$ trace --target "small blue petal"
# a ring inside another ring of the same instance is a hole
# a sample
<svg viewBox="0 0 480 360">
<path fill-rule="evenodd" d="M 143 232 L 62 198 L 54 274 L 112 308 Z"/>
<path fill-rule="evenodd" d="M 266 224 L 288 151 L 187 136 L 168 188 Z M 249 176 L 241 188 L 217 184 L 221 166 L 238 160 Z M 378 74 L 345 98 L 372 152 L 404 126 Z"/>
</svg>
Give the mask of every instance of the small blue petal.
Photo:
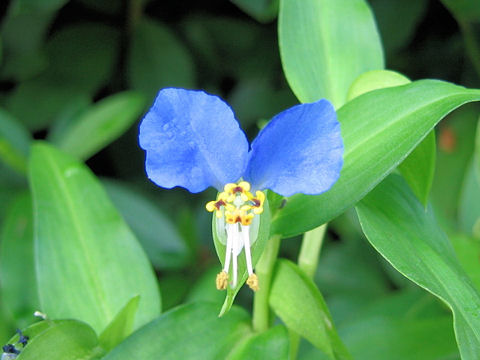
<svg viewBox="0 0 480 360">
<path fill-rule="evenodd" d="M 153 182 L 162 187 L 169 188 L 180 186 L 185 188 L 194 193 L 202 191 L 211 185 L 221 190 L 224 184 L 238 180 L 243 174 L 248 156 L 248 143 L 245 135 L 239 126 L 230 107 L 217 96 L 209 95 L 202 91 L 196 91 L 173 88 L 166 88 L 159 92 L 152 107 L 142 120 L 139 137 L 140 146 L 146 151 L 146 171 L 148 176 Z"/>
<path fill-rule="evenodd" d="M 320 100 L 314 103 L 297 105 L 275 116 L 259 134 L 252 144 L 248 166 L 244 178 L 251 183 L 253 187 L 261 189 L 270 189 L 284 196 L 290 196 L 296 193 L 312 194 L 319 194 L 328 190 L 338 179 L 343 162 L 343 144 L 340 132 L 340 126 L 333 106 L 326 100 Z"/>
</svg>

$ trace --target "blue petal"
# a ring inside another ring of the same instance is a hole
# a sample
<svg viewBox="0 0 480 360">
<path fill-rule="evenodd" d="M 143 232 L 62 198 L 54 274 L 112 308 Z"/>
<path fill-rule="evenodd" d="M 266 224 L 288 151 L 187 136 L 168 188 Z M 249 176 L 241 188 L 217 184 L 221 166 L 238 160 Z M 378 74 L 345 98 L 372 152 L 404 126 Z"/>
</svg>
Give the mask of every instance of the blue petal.
<svg viewBox="0 0 480 360">
<path fill-rule="evenodd" d="M 319 194 L 328 190 L 338 179 L 343 162 L 343 144 L 340 132 L 340 126 L 337 120 L 334 108 L 327 100 L 320 100 L 314 103 L 297 105 L 275 116 L 259 134 L 253 142 L 245 177 L 256 188 L 263 189 L 268 188 L 284 196 L 290 196 L 296 193 L 313 194 Z"/>
<path fill-rule="evenodd" d="M 237 181 L 243 174 L 248 156 L 248 142 L 236 119 L 230 107 L 217 96 L 209 95 L 204 92 L 173 88 L 166 88 L 159 92 L 152 107 L 142 120 L 139 137 L 140 146 L 146 151 L 146 171 L 148 176 L 153 182 L 162 187 L 169 188 L 180 186 L 185 188 L 194 193 L 202 191 L 208 187 L 213 186 L 220 190 L 227 183 Z"/>
</svg>

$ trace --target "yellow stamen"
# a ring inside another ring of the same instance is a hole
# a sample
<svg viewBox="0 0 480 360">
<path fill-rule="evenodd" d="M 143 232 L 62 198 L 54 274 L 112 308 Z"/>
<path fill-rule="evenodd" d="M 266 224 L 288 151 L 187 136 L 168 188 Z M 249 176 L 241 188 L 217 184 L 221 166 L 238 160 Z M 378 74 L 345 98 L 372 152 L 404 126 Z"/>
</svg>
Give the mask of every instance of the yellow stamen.
<svg viewBox="0 0 480 360">
<path fill-rule="evenodd" d="M 249 287 L 254 291 L 258 291 L 259 289 L 258 279 L 257 275 L 253 273 L 248 278 L 246 282 Z"/>
<path fill-rule="evenodd" d="M 228 280 L 229 276 L 228 275 L 225 271 L 221 271 L 221 272 L 217 274 L 216 281 L 216 288 L 219 290 L 223 290 L 227 289 L 228 284 Z"/>
</svg>

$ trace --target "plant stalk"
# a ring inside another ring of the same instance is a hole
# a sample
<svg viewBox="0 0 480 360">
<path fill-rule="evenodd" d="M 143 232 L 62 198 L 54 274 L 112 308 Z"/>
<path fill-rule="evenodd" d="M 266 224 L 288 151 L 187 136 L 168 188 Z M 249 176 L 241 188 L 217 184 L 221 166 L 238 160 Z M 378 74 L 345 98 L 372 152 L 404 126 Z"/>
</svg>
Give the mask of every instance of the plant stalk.
<svg viewBox="0 0 480 360">
<path fill-rule="evenodd" d="M 270 319 L 269 296 L 273 269 L 278 255 L 280 244 L 281 236 L 277 235 L 273 235 L 267 242 L 266 247 L 257 264 L 255 271 L 257 275 L 259 283 L 259 290 L 255 292 L 253 306 L 253 316 L 252 323 L 254 331 L 259 332 L 266 331 L 270 325 Z"/>
</svg>

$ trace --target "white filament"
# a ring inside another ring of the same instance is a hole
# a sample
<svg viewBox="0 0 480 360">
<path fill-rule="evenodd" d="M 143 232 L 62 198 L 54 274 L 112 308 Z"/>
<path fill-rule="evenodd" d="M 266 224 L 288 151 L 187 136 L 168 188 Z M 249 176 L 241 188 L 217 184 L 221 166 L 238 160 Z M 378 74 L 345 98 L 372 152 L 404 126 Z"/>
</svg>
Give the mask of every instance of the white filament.
<svg viewBox="0 0 480 360">
<path fill-rule="evenodd" d="M 245 226 L 238 223 L 233 224 L 226 224 L 227 242 L 226 247 L 224 271 L 228 273 L 230 267 L 230 263 L 232 260 L 232 282 L 231 284 L 232 288 L 236 287 L 238 279 L 238 257 L 243 248 L 245 251 L 247 270 L 249 275 L 253 274 L 250 246 L 250 226 Z"/>
</svg>

